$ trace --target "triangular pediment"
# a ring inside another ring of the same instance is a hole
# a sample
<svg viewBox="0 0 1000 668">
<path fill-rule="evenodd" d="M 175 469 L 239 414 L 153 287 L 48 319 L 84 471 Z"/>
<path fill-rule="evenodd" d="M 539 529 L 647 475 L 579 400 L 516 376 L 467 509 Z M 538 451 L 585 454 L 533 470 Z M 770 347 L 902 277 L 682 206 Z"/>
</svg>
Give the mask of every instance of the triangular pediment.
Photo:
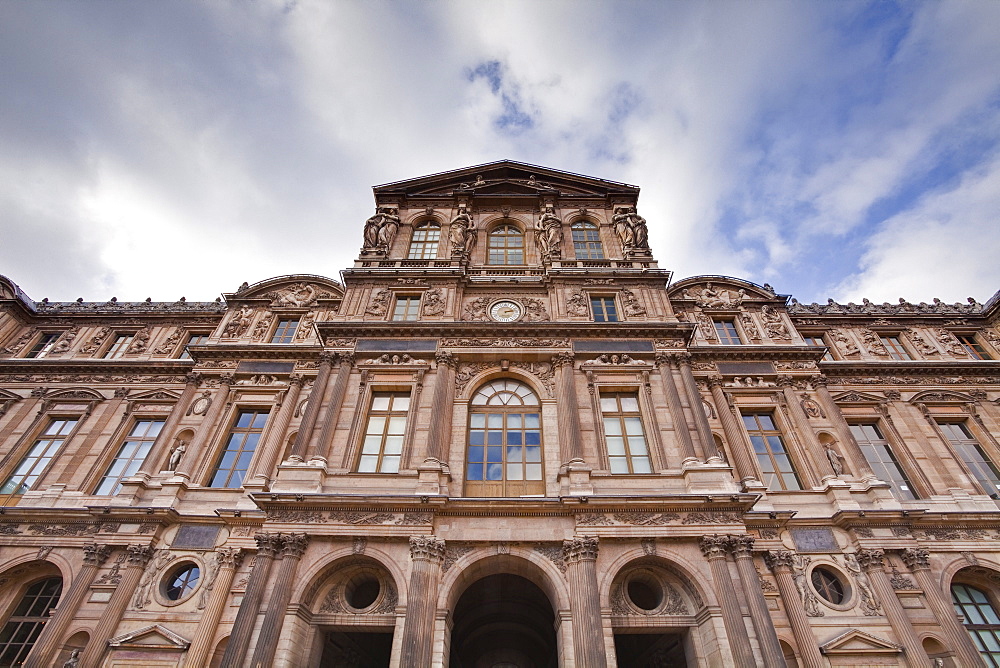
<svg viewBox="0 0 1000 668">
<path fill-rule="evenodd" d="M 898 645 L 856 629 L 852 629 L 837 636 L 820 646 L 821 652 L 827 655 L 887 655 L 898 654 L 902 651 Z"/>
<path fill-rule="evenodd" d="M 531 196 L 542 195 L 606 197 L 612 195 L 636 197 L 640 188 L 631 185 L 513 161 L 504 160 L 381 185 L 373 187 L 377 196 L 453 196 L 458 195 L 481 196 Z"/>
<path fill-rule="evenodd" d="M 121 647 L 133 649 L 171 649 L 184 650 L 190 645 L 190 641 L 161 625 L 155 624 L 123 634 L 111 639 L 108 644 L 112 647 Z"/>
<path fill-rule="evenodd" d="M 879 404 L 886 401 L 886 397 L 868 393 L 851 390 L 833 396 L 834 401 L 838 403 L 851 403 L 874 404 Z"/>
</svg>

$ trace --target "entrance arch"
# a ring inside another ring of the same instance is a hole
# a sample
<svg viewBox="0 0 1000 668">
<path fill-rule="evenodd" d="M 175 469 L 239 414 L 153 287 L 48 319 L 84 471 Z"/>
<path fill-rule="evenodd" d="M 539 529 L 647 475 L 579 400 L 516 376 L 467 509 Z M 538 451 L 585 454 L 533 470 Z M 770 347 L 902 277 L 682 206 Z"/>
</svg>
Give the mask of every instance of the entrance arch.
<svg viewBox="0 0 1000 668">
<path fill-rule="evenodd" d="M 464 591 L 453 610 L 449 668 L 555 668 L 558 664 L 558 651 L 555 627 L 555 615 L 547 596 L 536 584 L 521 576 L 508 573 L 486 575 L 475 581 Z"/>
</svg>

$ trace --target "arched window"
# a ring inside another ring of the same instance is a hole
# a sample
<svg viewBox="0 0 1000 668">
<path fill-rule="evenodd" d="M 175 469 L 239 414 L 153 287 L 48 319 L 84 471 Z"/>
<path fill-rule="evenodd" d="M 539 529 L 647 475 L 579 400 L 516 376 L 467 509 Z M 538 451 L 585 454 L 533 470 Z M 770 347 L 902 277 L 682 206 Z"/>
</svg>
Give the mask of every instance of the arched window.
<svg viewBox="0 0 1000 668">
<path fill-rule="evenodd" d="M 540 406 L 538 398 L 526 384 L 512 379 L 498 379 L 485 384 L 472 396 L 466 462 L 466 495 L 471 496 L 516 496 L 544 494 L 540 421 Z"/>
<path fill-rule="evenodd" d="M 437 251 L 440 238 L 441 229 L 439 224 L 435 222 L 426 222 L 415 227 L 411 241 L 408 254 L 408 259 L 435 259 L 437 256 Z"/>
<path fill-rule="evenodd" d="M 524 263 L 524 236 L 520 229 L 510 224 L 504 224 L 495 228 L 489 233 L 488 242 L 488 264 L 495 265 L 520 265 Z"/>
<path fill-rule="evenodd" d="M 963 616 L 965 627 L 969 632 L 986 665 L 995 668 L 1000 667 L 1000 616 L 985 592 L 966 584 L 954 583 L 951 588 L 953 603 L 958 613 Z"/>
<path fill-rule="evenodd" d="M 572 224 L 572 237 L 574 245 L 575 259 L 604 259 L 603 247 L 601 242 L 597 225 L 590 222 L 582 221 Z"/>
<path fill-rule="evenodd" d="M 29 586 L 12 614 L 0 632 L 0 667 L 21 665 L 40 634 L 53 609 L 59 601 L 62 587 L 62 578 L 54 577 L 38 581 Z"/>
</svg>

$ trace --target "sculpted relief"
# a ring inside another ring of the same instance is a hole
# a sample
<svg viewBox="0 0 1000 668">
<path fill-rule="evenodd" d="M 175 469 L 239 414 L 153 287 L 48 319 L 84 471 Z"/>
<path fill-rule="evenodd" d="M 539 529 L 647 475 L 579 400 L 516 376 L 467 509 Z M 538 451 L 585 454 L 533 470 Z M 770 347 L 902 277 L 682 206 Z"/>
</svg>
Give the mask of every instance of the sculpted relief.
<svg viewBox="0 0 1000 668">
<path fill-rule="evenodd" d="M 387 253 L 398 231 L 400 220 L 397 208 L 387 207 L 378 207 L 375 214 L 367 220 L 364 227 L 362 252 L 373 253 L 383 255 Z"/>
<path fill-rule="evenodd" d="M 680 295 L 686 299 L 693 299 L 697 305 L 703 308 L 726 308 L 737 307 L 741 305 L 746 295 L 744 289 L 734 290 L 722 288 L 717 288 L 710 282 L 701 287 L 685 288 Z"/>
</svg>

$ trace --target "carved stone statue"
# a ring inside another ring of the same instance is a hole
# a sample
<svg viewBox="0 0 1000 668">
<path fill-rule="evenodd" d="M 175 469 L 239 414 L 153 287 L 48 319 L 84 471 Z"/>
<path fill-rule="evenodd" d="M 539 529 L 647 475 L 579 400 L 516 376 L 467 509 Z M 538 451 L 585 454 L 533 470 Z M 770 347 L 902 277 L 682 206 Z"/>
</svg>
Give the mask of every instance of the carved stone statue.
<svg viewBox="0 0 1000 668">
<path fill-rule="evenodd" d="M 555 215 L 553 206 L 546 205 L 536 225 L 536 238 L 540 253 L 545 258 L 561 258 L 561 246 L 563 234 L 562 229 L 562 221 Z"/>
<path fill-rule="evenodd" d="M 63 663 L 63 668 L 75 668 L 79 665 L 80 657 L 80 649 L 74 649 L 71 654 L 68 660 Z"/>
<path fill-rule="evenodd" d="M 854 553 L 848 553 L 844 555 L 844 561 L 847 568 L 851 573 L 854 578 L 858 588 L 860 596 L 860 603 L 866 616 L 876 616 L 881 606 L 871 587 L 870 582 L 867 576 L 863 571 Z"/>
<path fill-rule="evenodd" d="M 635 207 L 617 207 L 612 219 L 615 232 L 621 241 L 626 257 L 638 249 L 648 249 L 648 231 L 645 219 L 637 213 Z"/>
<path fill-rule="evenodd" d="M 186 450 L 187 442 L 186 440 L 178 439 L 177 443 L 169 455 L 167 470 L 176 471 Z"/>
<path fill-rule="evenodd" d="M 373 251 L 387 253 L 398 230 L 400 219 L 398 215 L 398 209 L 387 207 L 379 207 L 374 215 L 366 221 L 364 231 L 364 244 L 362 250 Z"/>
<path fill-rule="evenodd" d="M 249 328 L 253 318 L 253 309 L 247 305 L 243 305 L 240 309 L 233 317 L 224 330 L 223 336 L 231 338 L 237 338 L 244 335 Z"/>
<path fill-rule="evenodd" d="M 836 476 L 839 477 L 843 475 L 844 471 L 844 458 L 831 444 L 827 443 L 824 447 L 826 455 Z"/>
<path fill-rule="evenodd" d="M 823 612 L 819 608 L 817 599 L 808 586 L 807 581 L 806 571 L 811 559 L 795 553 L 792 559 L 792 571 L 794 583 L 797 591 L 800 597 L 807 616 L 814 617 L 823 616 Z"/>
<path fill-rule="evenodd" d="M 471 252 L 475 239 L 474 223 L 467 207 L 460 207 L 457 215 L 452 219 L 449 232 L 449 238 L 451 246 L 451 252 L 453 256 L 460 256 Z"/>
</svg>

